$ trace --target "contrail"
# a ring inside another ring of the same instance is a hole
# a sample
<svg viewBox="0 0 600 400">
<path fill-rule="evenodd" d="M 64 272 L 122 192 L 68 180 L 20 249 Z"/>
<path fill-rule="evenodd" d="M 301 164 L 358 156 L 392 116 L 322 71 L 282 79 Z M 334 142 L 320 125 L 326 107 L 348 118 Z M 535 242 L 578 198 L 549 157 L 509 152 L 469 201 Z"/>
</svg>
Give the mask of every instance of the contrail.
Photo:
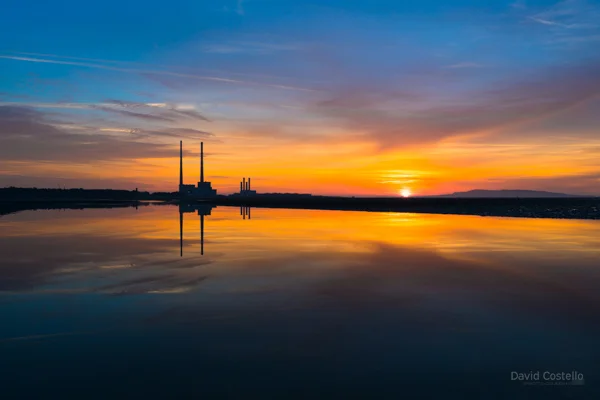
<svg viewBox="0 0 600 400">
<path fill-rule="evenodd" d="M 261 86 L 269 87 L 278 89 L 299 91 L 312 92 L 317 90 L 285 85 L 270 84 L 247 81 L 235 79 L 190 74 L 159 70 L 120 67 L 87 62 L 59 60 L 29 57 L 5 55 L 0 55 L 0 59 L 6 59 L 20 61 L 77 66 L 100 69 L 131 73 L 163 75 L 176 77 L 211 81 L 225 83 L 246 85 Z"/>
<path fill-rule="evenodd" d="M 72 60 L 85 61 L 97 63 L 114 64 L 137 66 L 143 68 L 152 67 L 149 64 L 131 61 L 114 60 L 106 59 L 88 58 L 72 56 L 67 56 L 55 54 L 28 52 L 12 51 L 8 53 L 24 56 L 28 56 Z M 293 78 L 282 76 L 252 73 L 245 73 L 202 68 L 201 71 L 208 73 L 220 73 L 227 72 L 224 74 L 229 75 L 242 76 L 252 78 L 285 79 L 296 79 Z M 161 68 L 168 69 L 172 66 L 166 65 L 155 65 L 155 67 L 159 67 Z M 316 84 L 321 84 L 323 81 L 311 81 Z M 306 90 L 310 90 L 305 88 L 304 88 Z"/>
</svg>

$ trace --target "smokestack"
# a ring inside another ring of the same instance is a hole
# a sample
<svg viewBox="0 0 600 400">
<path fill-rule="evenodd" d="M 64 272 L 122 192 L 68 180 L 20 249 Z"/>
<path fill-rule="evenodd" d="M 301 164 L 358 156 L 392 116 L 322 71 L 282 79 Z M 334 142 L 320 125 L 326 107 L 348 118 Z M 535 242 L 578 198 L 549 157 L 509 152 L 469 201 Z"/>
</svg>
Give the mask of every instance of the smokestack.
<svg viewBox="0 0 600 400">
<path fill-rule="evenodd" d="M 182 152 L 182 141 L 180 141 L 180 175 L 179 184 L 180 186 L 183 185 L 183 169 Z"/>
<path fill-rule="evenodd" d="M 243 189 L 245 192 L 246 188 L 246 182 L 244 177 L 243 179 Z"/>
<path fill-rule="evenodd" d="M 251 179 L 249 176 L 248 181 L 248 190 L 251 190 L 251 185 L 250 181 L 251 183 Z"/>
<path fill-rule="evenodd" d="M 203 142 L 201 142 L 200 150 L 200 165 L 201 169 L 200 170 L 200 182 L 204 183 L 204 173 L 203 154 Z"/>
<path fill-rule="evenodd" d="M 241 181 L 240 182 L 240 194 L 243 190 L 243 185 Z"/>
</svg>

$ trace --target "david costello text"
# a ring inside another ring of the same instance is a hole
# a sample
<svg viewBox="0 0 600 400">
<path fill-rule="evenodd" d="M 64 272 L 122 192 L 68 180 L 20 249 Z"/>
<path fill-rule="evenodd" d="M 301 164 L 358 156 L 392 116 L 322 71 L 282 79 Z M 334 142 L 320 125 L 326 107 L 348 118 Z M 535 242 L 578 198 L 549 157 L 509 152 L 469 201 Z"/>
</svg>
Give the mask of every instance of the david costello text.
<svg viewBox="0 0 600 400">
<path fill-rule="evenodd" d="M 511 380 L 521 382 L 524 384 L 533 385 L 584 385 L 584 375 L 580 372 L 574 370 L 569 372 L 559 371 L 531 371 L 523 372 L 511 371 Z"/>
</svg>

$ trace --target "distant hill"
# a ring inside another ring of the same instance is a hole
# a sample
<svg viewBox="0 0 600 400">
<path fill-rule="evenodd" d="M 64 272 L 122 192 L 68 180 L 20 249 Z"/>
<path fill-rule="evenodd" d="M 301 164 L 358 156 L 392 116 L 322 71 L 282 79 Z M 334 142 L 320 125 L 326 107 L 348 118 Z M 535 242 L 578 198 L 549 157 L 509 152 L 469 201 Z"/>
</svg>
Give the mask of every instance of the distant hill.
<svg viewBox="0 0 600 400">
<path fill-rule="evenodd" d="M 592 197 L 590 196 L 572 195 L 568 194 L 549 192 L 545 191 L 523 190 L 485 190 L 478 189 L 464 192 L 457 192 L 450 194 L 440 195 L 431 197 L 442 197 L 465 198 L 556 198 L 579 197 Z"/>
</svg>

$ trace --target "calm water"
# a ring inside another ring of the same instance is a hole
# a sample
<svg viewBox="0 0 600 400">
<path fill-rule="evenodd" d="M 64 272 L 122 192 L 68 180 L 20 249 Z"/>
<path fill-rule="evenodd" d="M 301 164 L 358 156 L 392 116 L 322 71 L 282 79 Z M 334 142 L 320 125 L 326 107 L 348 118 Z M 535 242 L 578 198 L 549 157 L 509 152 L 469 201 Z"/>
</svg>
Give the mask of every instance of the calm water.
<svg viewBox="0 0 600 400">
<path fill-rule="evenodd" d="M 150 206 L 141 208 L 26 212 L 0 217 L 0 398 L 228 398 L 393 398 L 423 396 L 442 398 L 600 398 L 600 222 L 590 221 L 544 220 L 356 212 L 252 209 L 249 216 L 238 208 L 221 207 L 181 213 L 176 206 Z M 583 385 L 527 385 L 511 379 L 511 372 L 575 372 L 585 375 Z"/>
</svg>

